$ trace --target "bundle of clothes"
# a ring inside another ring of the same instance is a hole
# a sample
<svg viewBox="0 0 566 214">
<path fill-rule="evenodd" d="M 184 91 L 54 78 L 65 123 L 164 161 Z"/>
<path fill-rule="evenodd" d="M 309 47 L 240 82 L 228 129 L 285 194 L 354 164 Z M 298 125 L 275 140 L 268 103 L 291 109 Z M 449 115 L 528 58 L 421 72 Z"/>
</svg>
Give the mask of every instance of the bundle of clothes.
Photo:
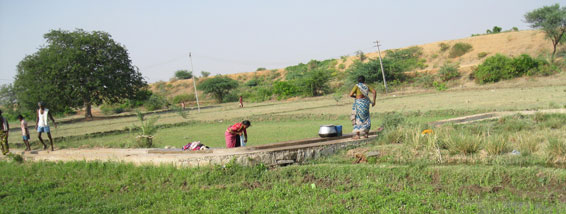
<svg viewBox="0 0 566 214">
<path fill-rule="evenodd" d="M 205 150 L 210 149 L 209 147 L 203 144 L 199 141 L 194 141 L 196 142 L 191 142 L 184 146 L 182 147 L 183 151 L 192 151 Z"/>
</svg>

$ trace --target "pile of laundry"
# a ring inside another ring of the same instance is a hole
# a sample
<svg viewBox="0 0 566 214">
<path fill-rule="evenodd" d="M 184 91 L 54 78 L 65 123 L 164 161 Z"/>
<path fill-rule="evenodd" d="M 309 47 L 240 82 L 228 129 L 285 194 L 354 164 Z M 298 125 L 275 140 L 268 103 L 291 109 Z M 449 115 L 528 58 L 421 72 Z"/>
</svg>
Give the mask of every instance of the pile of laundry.
<svg viewBox="0 0 566 214">
<path fill-rule="evenodd" d="M 205 150 L 210 149 L 209 147 L 203 144 L 199 141 L 194 141 L 196 142 L 191 142 L 184 146 L 182 147 L 183 151 L 190 151 Z"/>
</svg>

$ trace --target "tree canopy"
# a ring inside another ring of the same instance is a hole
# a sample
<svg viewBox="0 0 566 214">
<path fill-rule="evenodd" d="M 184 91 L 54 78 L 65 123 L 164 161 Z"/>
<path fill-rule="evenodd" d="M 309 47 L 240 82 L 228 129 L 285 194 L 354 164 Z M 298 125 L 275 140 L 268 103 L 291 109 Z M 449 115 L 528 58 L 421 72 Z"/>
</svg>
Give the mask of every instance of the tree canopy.
<svg viewBox="0 0 566 214">
<path fill-rule="evenodd" d="M 122 101 L 126 99 L 135 99 L 140 89 L 144 89 L 147 85 L 138 69 L 132 65 L 126 48 L 112 39 L 110 34 L 100 31 L 88 32 L 80 29 L 74 31 L 52 30 L 43 36 L 47 41 L 47 45 L 39 49 L 36 53 L 26 56 L 18 65 L 18 71 L 14 83 L 14 87 L 20 105 L 29 112 L 37 107 L 37 102 L 42 101 L 47 104 L 47 107 L 55 111 L 61 111 L 68 108 L 76 108 L 85 107 L 85 117 L 92 117 L 91 105 L 98 105 L 104 103 L 113 103 Z"/>
<path fill-rule="evenodd" d="M 526 23 L 530 23 L 532 28 L 539 29 L 543 30 L 548 38 L 552 41 L 553 47 L 552 59 L 554 59 L 556 52 L 558 44 L 566 42 L 566 7 L 560 8 L 560 4 L 554 4 L 556 5 L 542 7 L 534 10 L 525 14 Z"/>
<path fill-rule="evenodd" d="M 193 77 L 193 76 L 192 72 L 190 72 L 186 70 L 179 70 L 175 72 L 175 77 L 178 79 L 189 79 Z"/>
<path fill-rule="evenodd" d="M 198 89 L 204 91 L 204 93 L 212 95 L 215 98 L 221 103 L 225 95 L 226 95 L 232 90 L 238 87 L 238 85 L 239 85 L 237 81 L 227 77 L 219 76 L 215 76 L 217 77 L 207 79 L 198 85 Z"/>
</svg>

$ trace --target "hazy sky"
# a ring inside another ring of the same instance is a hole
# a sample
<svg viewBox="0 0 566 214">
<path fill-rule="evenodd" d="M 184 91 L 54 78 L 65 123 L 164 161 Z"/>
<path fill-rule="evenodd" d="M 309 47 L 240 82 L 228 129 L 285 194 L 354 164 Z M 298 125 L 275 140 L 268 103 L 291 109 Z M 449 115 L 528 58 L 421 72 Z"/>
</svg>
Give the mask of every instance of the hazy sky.
<svg viewBox="0 0 566 214">
<path fill-rule="evenodd" d="M 522 30 L 529 29 L 523 18 L 525 13 L 537 8 L 560 2 L 556 0 L 432 0 L 367 1 L 357 0 L 345 1 L 315 0 L 255 1 L 169 1 L 111 0 L 86 1 L 74 0 L 0 0 L 0 84 L 12 82 L 17 70 L 16 65 L 27 55 L 32 54 L 45 43 L 42 35 L 53 29 L 73 30 L 79 28 L 89 31 L 98 30 L 110 33 L 115 41 L 125 45 L 132 60 L 149 82 L 170 79 L 178 69 L 190 69 L 188 53 L 192 52 L 195 73 L 199 74 L 203 70 L 216 74 L 223 74 L 255 71 L 257 67 L 280 68 L 315 59 L 320 60 L 354 54 L 355 51 L 374 52 L 373 41 L 380 40 L 383 49 L 398 48 L 438 41 L 468 37 L 473 33 L 482 33 L 496 25 L 506 30 L 515 26 Z"/>
</svg>

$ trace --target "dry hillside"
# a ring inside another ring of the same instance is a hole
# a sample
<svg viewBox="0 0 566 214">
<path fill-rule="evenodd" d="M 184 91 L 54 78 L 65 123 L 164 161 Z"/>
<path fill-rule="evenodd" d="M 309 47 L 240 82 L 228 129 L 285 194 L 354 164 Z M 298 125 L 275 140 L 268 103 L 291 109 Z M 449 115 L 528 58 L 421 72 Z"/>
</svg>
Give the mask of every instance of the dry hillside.
<svg viewBox="0 0 566 214">
<path fill-rule="evenodd" d="M 488 57 L 498 53 L 510 56 L 517 56 L 524 53 L 532 56 L 536 56 L 550 52 L 552 48 L 550 41 L 546 40 L 543 31 L 527 30 L 526 31 L 510 32 L 477 36 L 454 40 L 446 40 L 417 46 L 423 48 L 423 58 L 426 59 L 427 68 L 416 72 L 435 72 L 443 64 L 448 61 L 460 63 L 461 72 L 466 73 L 471 71 L 473 67 L 481 63 Z M 192 79 L 187 80 L 178 80 L 165 83 L 155 83 L 151 85 L 153 91 L 157 90 L 156 86 L 159 84 L 165 84 L 167 91 L 167 96 L 173 96 L 184 93 L 194 93 L 194 89 Z M 226 76 L 244 82 L 256 76 L 270 76 L 280 78 L 284 77 L 285 72 L 284 68 L 273 70 L 267 70 L 252 72 L 232 74 Z M 451 46 L 460 42 L 471 44 L 473 49 L 469 52 L 459 57 L 453 58 L 449 58 L 448 51 L 443 52 L 439 49 L 442 42 Z M 357 57 L 355 56 L 350 56 L 344 59 L 337 59 L 337 69 L 341 64 L 345 64 L 345 70 L 350 66 Z M 378 58 L 377 52 L 366 53 L 367 58 Z M 483 52 L 488 53 L 484 58 L 477 55 Z M 386 53 L 383 50 L 382 56 Z"/>
</svg>

